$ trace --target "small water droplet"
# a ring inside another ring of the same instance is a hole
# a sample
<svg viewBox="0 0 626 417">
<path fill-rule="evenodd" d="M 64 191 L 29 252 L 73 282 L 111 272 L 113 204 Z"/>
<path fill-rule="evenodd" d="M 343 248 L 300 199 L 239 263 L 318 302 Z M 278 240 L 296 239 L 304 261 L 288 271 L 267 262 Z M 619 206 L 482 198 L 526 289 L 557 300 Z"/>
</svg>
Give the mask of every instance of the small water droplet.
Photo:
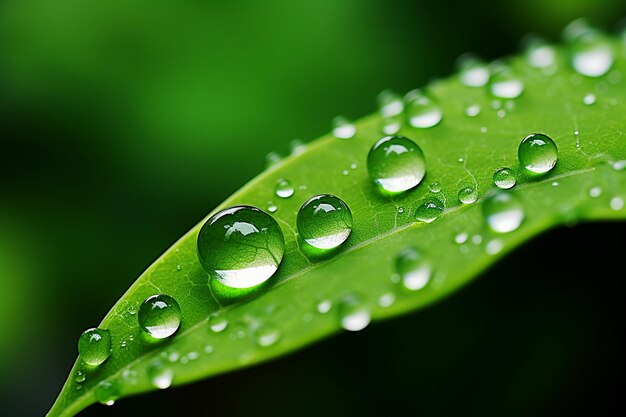
<svg viewBox="0 0 626 417">
<path fill-rule="evenodd" d="M 102 381 L 96 386 L 95 395 L 96 400 L 101 403 L 109 406 L 113 405 L 115 401 L 119 396 L 119 390 L 117 384 L 110 381 Z"/>
<path fill-rule="evenodd" d="M 265 158 L 266 168 L 269 168 L 279 163 L 283 158 L 278 152 L 271 152 L 267 154 Z"/>
<path fill-rule="evenodd" d="M 592 187 L 589 191 L 589 196 L 593 198 L 595 198 L 599 197 L 602 193 L 602 189 L 599 187 Z"/>
<path fill-rule="evenodd" d="M 193 361 L 199 358 L 199 356 L 198 352 L 192 351 L 185 356 L 187 357 L 189 361 Z"/>
<path fill-rule="evenodd" d="M 469 237 L 468 233 L 466 232 L 463 232 L 456 234 L 454 238 L 455 243 L 459 244 L 463 244 L 466 243 Z"/>
<path fill-rule="evenodd" d="M 111 354 L 111 338 L 108 330 L 97 328 L 92 328 L 83 332 L 79 338 L 78 343 L 78 350 L 81 358 L 88 366 L 97 366 L 104 362 Z"/>
<path fill-rule="evenodd" d="M 278 208 L 278 206 L 272 202 L 269 202 L 267 208 L 268 212 L 273 213 L 277 212 Z"/>
<path fill-rule="evenodd" d="M 505 167 L 502 168 L 500 168 L 494 172 L 493 177 L 494 184 L 501 189 L 509 189 L 516 185 L 516 177 L 514 172 L 512 169 Z"/>
<path fill-rule="evenodd" d="M 347 170 L 343 170 L 342 173 L 342 175 L 346 176 L 349 175 L 349 171 Z"/>
<path fill-rule="evenodd" d="M 534 37 L 526 44 L 526 55 L 529 65 L 535 68 L 545 69 L 554 66 L 556 61 L 556 53 L 555 48 L 548 44 L 544 40 Z"/>
<path fill-rule="evenodd" d="M 519 97 L 524 91 L 524 83 L 512 73 L 511 70 L 505 67 L 500 67 L 495 70 L 491 78 L 490 85 L 490 93 L 497 97 L 504 99 L 513 99 Z"/>
<path fill-rule="evenodd" d="M 276 326 L 271 323 L 264 323 L 255 331 L 256 343 L 261 347 L 267 347 L 271 346 L 275 344 L 280 340 L 281 334 L 280 330 Z"/>
<path fill-rule="evenodd" d="M 137 371 L 130 369 L 127 368 L 122 371 L 122 378 L 126 385 L 127 384 L 132 385 L 137 384 Z"/>
<path fill-rule="evenodd" d="M 430 98 L 423 94 L 418 94 L 407 104 L 407 108 L 406 112 L 408 119 L 410 125 L 417 128 L 429 128 L 438 124 L 443 119 L 443 113 L 439 106 L 434 103 Z"/>
<path fill-rule="evenodd" d="M 152 337 L 158 339 L 162 339 L 172 336 L 178 329 L 181 322 L 181 313 L 179 305 L 172 297 L 162 294 L 150 296 L 141 304 L 138 314 L 138 321 L 141 328 Z"/>
<path fill-rule="evenodd" d="M 483 238 L 481 235 L 477 234 L 472 236 L 472 243 L 476 245 L 482 244 Z"/>
<path fill-rule="evenodd" d="M 219 333 L 225 330 L 228 326 L 228 320 L 222 315 L 218 313 L 218 314 L 214 315 L 209 318 L 209 326 L 212 332 Z"/>
<path fill-rule="evenodd" d="M 465 114 L 470 117 L 475 117 L 479 115 L 481 111 L 481 107 L 480 104 L 472 104 L 465 109 Z"/>
<path fill-rule="evenodd" d="M 579 74 L 590 77 L 600 77 L 606 74 L 612 68 L 614 61 L 614 55 L 610 41 L 603 34 L 596 30 L 590 28 L 577 35 L 570 43 L 571 59 L 572 66 Z"/>
<path fill-rule="evenodd" d="M 431 279 L 432 273 L 432 269 L 431 265 L 421 253 L 419 250 L 413 247 L 407 247 L 401 251 L 396 259 L 396 272 L 400 275 L 403 286 L 410 291 L 416 291 L 425 287 Z"/>
<path fill-rule="evenodd" d="M 435 198 L 426 199 L 417 209 L 414 216 L 416 220 L 428 223 L 430 223 L 437 219 L 444 211 L 444 205 L 439 199 Z"/>
<path fill-rule="evenodd" d="M 380 92 L 377 97 L 377 102 L 379 111 L 381 115 L 385 118 L 398 115 L 402 113 L 404 109 L 404 102 L 401 96 L 391 90 L 387 89 Z"/>
<path fill-rule="evenodd" d="M 613 169 L 617 171 L 621 171 L 626 169 L 626 160 L 620 160 L 613 162 L 611 165 Z"/>
<path fill-rule="evenodd" d="M 524 218 L 524 213 L 521 204 L 513 194 L 503 192 L 499 192 L 492 196 L 483 203 L 483 214 L 489 227 L 494 231 L 500 233 L 506 233 L 511 232 L 519 228 Z"/>
<path fill-rule="evenodd" d="M 174 350 L 167 353 L 166 354 L 167 360 L 171 363 L 175 363 L 179 361 L 180 360 L 180 356 L 179 352 Z"/>
<path fill-rule="evenodd" d="M 401 214 L 404 212 L 404 208 L 402 207 L 398 207 L 397 210 L 398 213 Z"/>
<path fill-rule="evenodd" d="M 481 133 L 487 133 L 488 130 L 487 127 L 481 127 L 480 130 Z"/>
<path fill-rule="evenodd" d="M 523 139 L 518 148 L 518 158 L 521 165 L 526 171 L 527 174 L 534 176 L 543 174 L 553 169 L 557 162 L 558 154 L 558 150 L 556 144 L 551 138 L 544 134 L 539 133 L 535 133 L 529 135 Z"/>
<path fill-rule="evenodd" d="M 335 137 L 341 139 L 349 139 L 354 137 L 356 133 L 356 127 L 354 123 L 350 120 L 342 116 L 337 116 L 332 119 L 332 132 Z"/>
<path fill-rule="evenodd" d="M 137 311 L 137 303 L 132 303 L 128 305 L 127 311 L 130 316 L 135 315 Z"/>
<path fill-rule="evenodd" d="M 345 330 L 352 331 L 359 331 L 368 326 L 371 320 L 370 312 L 361 298 L 361 297 L 355 294 L 352 294 L 343 298 L 338 304 L 338 312 L 340 324 Z"/>
<path fill-rule="evenodd" d="M 461 83 L 466 86 L 475 87 L 480 87 L 486 85 L 490 76 L 489 70 L 486 64 L 482 61 L 470 54 L 462 55 L 457 62 L 457 66 L 459 70 L 459 78 Z"/>
<path fill-rule="evenodd" d="M 294 139 L 289 143 L 289 147 L 292 155 L 298 155 L 302 153 L 306 150 L 306 145 L 302 140 L 298 139 Z"/>
<path fill-rule="evenodd" d="M 121 348 L 125 348 L 127 346 L 127 342 L 125 340 L 121 340 L 119 345 L 120 345 Z"/>
<path fill-rule="evenodd" d="M 288 180 L 284 179 L 279 179 L 276 184 L 275 187 L 275 195 L 281 198 L 287 198 L 291 197 L 294 193 L 294 189 L 290 182 Z"/>
<path fill-rule="evenodd" d="M 618 211 L 623 209 L 624 207 L 624 200 L 620 197 L 613 197 L 610 201 L 610 208 L 615 211 Z"/>
<path fill-rule="evenodd" d="M 441 184 L 438 182 L 434 182 L 429 185 L 429 190 L 434 193 L 437 193 L 441 192 Z"/>
<path fill-rule="evenodd" d="M 324 314 L 328 313 L 332 307 L 332 302 L 329 300 L 322 300 L 317 304 L 316 308 L 319 313 Z"/>
<path fill-rule="evenodd" d="M 554 183 L 553 181 L 551 185 L 554 187 L 558 187 L 559 185 L 559 183 L 555 181 Z"/>
<path fill-rule="evenodd" d="M 198 257 L 206 272 L 213 278 L 217 279 L 220 283 L 233 288 L 249 288 L 259 285 L 267 280 L 275 273 L 283 258 L 285 245 L 282 230 L 274 218 L 258 208 L 249 206 L 235 206 L 220 211 L 209 218 L 202 227 L 197 237 L 197 249 Z"/>
<path fill-rule="evenodd" d="M 497 111 L 496 114 L 498 118 L 504 118 L 506 115 L 506 111 L 502 109 L 501 109 Z"/>
<path fill-rule="evenodd" d="M 183 265 L 178 264 L 176 267 L 177 272 L 178 271 L 181 271 L 183 269 L 182 266 Z"/>
<path fill-rule="evenodd" d="M 353 222 L 352 214 L 348 206 L 344 201 L 337 197 L 329 194 L 322 194 L 312 197 L 304 203 L 298 212 L 296 222 L 299 235 L 306 243 L 318 249 L 326 250 L 336 248 L 346 241 L 352 232 Z"/>
<path fill-rule="evenodd" d="M 150 367 L 148 371 L 148 375 L 153 386 L 159 389 L 166 389 L 170 387 L 173 381 L 174 373 L 172 369 L 159 363 L 155 363 Z"/>
<path fill-rule="evenodd" d="M 402 127 L 403 115 L 399 114 L 400 115 L 386 117 L 381 120 L 381 132 L 386 135 L 393 135 L 398 133 Z"/>
<path fill-rule="evenodd" d="M 386 292 L 382 294 L 381 294 L 378 299 L 378 305 L 382 308 L 387 308 L 391 306 L 395 303 L 396 297 L 394 296 L 396 295 L 391 292 Z"/>
<path fill-rule="evenodd" d="M 502 250 L 504 246 L 504 242 L 500 239 L 493 239 L 486 244 L 485 251 L 487 254 L 494 255 L 498 253 Z"/>
<path fill-rule="evenodd" d="M 591 93 L 587 93 L 583 98 L 583 103 L 586 105 L 591 105 L 595 103 L 596 102 L 596 98 L 595 94 Z"/>
<path fill-rule="evenodd" d="M 376 142 L 369 152 L 367 160 L 367 167 L 370 178 L 378 185 L 381 192 L 386 193 L 399 193 L 410 189 L 418 185 L 422 180 L 426 171 L 424 154 L 419 146 L 409 139 L 403 136 L 386 136 Z"/>
<path fill-rule="evenodd" d="M 210 354 L 214 352 L 214 347 L 211 345 L 206 345 L 203 350 L 205 354 Z"/>
<path fill-rule="evenodd" d="M 458 193 L 458 198 L 461 203 L 466 204 L 471 204 L 476 202 L 478 198 L 478 193 L 476 189 L 472 186 L 465 186 L 460 189 Z"/>
<path fill-rule="evenodd" d="M 80 383 L 84 382 L 86 380 L 86 376 L 84 371 L 80 370 L 77 370 L 75 373 L 75 379 L 74 377 L 75 382 Z"/>
</svg>

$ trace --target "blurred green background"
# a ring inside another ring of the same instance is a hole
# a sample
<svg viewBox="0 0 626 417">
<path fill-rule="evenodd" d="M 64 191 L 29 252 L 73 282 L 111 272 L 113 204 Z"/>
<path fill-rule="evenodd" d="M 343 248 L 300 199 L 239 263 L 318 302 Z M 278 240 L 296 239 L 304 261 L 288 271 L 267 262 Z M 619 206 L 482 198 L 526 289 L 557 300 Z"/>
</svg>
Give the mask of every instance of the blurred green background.
<svg viewBox="0 0 626 417">
<path fill-rule="evenodd" d="M 264 156 L 271 151 L 287 152 L 290 139 L 311 140 L 328 131 L 330 118 L 340 113 L 355 119 L 375 110 L 375 95 L 385 87 L 404 92 L 451 73 L 455 59 L 468 50 L 489 59 L 516 52 L 521 36 L 533 31 L 556 41 L 563 26 L 580 15 L 609 30 L 626 11 L 623 0 L 515 0 L 447 2 L 327 0 L 307 1 L 154 1 L 4 0 L 0 5 L 0 398 L 3 415 L 42 415 L 52 403 L 76 355 L 76 338 L 84 328 L 96 325 L 136 277 L 172 243 L 213 208 L 264 168 Z M 275 362 L 181 388 L 122 401 L 111 408 L 93 407 L 83 415 L 178 415 L 183 408 L 187 415 L 560 415 L 601 415 L 610 407 L 623 407 L 623 373 L 624 226 L 594 225 L 549 234 L 518 252 L 467 289 L 428 310 L 383 324 L 357 335 L 342 335 Z M 547 249 L 558 258 L 560 245 L 581 255 L 579 265 L 534 267 L 526 261 Z"/>
</svg>

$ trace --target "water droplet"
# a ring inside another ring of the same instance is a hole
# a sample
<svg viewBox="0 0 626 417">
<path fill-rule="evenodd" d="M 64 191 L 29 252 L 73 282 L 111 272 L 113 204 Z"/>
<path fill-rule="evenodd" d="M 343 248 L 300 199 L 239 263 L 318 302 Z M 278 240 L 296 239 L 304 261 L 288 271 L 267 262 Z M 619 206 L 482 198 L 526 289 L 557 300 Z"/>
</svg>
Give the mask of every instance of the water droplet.
<svg viewBox="0 0 626 417">
<path fill-rule="evenodd" d="M 538 133 L 534 133 L 529 135 L 523 139 L 518 148 L 518 158 L 521 166 L 525 168 L 526 172 L 531 175 L 538 175 L 543 174 L 551 170 L 557 164 L 558 150 L 556 144 L 551 138 L 546 135 Z"/>
<path fill-rule="evenodd" d="M 277 212 L 278 208 L 278 206 L 272 202 L 269 202 L 267 208 L 268 212 L 273 213 Z"/>
<path fill-rule="evenodd" d="M 458 193 L 458 198 L 461 203 L 466 204 L 471 204 L 477 201 L 478 197 L 478 193 L 474 187 L 472 186 L 465 186 L 460 189 Z"/>
<path fill-rule="evenodd" d="M 459 71 L 459 78 L 461 83 L 466 86 L 475 87 L 480 87 L 486 85 L 489 80 L 490 74 L 488 67 L 484 62 L 469 54 L 467 54 L 460 57 L 457 64 Z"/>
<path fill-rule="evenodd" d="M 354 137 L 356 133 L 356 127 L 354 123 L 348 119 L 342 116 L 336 116 L 332 121 L 332 131 L 333 135 L 337 138 L 344 139 L 349 139 Z"/>
<path fill-rule="evenodd" d="M 111 354 L 111 338 L 108 330 L 96 328 L 92 328 L 83 332 L 79 338 L 78 343 L 78 349 L 81 359 L 87 364 L 91 366 L 97 366 L 104 362 Z"/>
<path fill-rule="evenodd" d="M 438 182 L 434 182 L 429 185 L 429 190 L 434 193 L 437 193 L 441 192 L 441 184 Z"/>
<path fill-rule="evenodd" d="M 397 210 L 398 213 L 401 214 L 404 212 L 404 208 L 402 207 L 398 207 Z"/>
<path fill-rule="evenodd" d="M 431 279 L 432 273 L 432 269 L 431 265 L 420 252 L 419 250 L 413 247 L 407 247 L 401 251 L 396 259 L 396 272 L 400 275 L 403 286 L 407 289 L 412 291 L 416 291 L 425 287 Z"/>
<path fill-rule="evenodd" d="M 613 162 L 611 165 L 614 170 L 619 171 L 626 169 L 626 160 L 620 160 Z"/>
<path fill-rule="evenodd" d="M 480 132 L 483 133 L 487 133 L 488 130 L 486 126 L 485 128 L 484 126 L 480 128 Z"/>
<path fill-rule="evenodd" d="M 556 61 L 556 53 L 555 48 L 547 44 L 544 40 L 534 37 L 529 40 L 526 46 L 526 55 L 529 65 L 535 68 L 545 69 L 554 66 Z"/>
<path fill-rule="evenodd" d="M 599 197 L 602 193 L 602 189 L 599 187 L 592 187 L 589 191 L 589 193 L 590 197 L 595 198 Z"/>
<path fill-rule="evenodd" d="M 137 384 L 137 371 L 130 369 L 127 368 L 122 371 L 122 379 L 124 380 L 125 384 L 133 385 Z"/>
<path fill-rule="evenodd" d="M 407 104 L 407 110 L 406 112 L 408 119 L 410 125 L 417 128 L 429 128 L 438 124 L 443 119 L 443 113 L 438 105 L 437 105 L 428 97 L 422 94 L 417 94 L 415 98 Z"/>
<path fill-rule="evenodd" d="M 177 350 L 176 352 L 175 350 L 166 354 L 167 360 L 171 363 L 175 363 L 179 361 L 180 359 L 180 355 Z"/>
<path fill-rule="evenodd" d="M 179 264 L 179 265 L 176 266 L 176 270 L 179 271 L 180 271 L 184 268 L 181 267 L 183 266 Z"/>
<path fill-rule="evenodd" d="M 481 110 L 481 106 L 478 104 L 472 104 L 465 109 L 465 114 L 470 117 L 475 117 L 480 114 Z"/>
<path fill-rule="evenodd" d="M 496 114 L 498 118 L 504 118 L 506 115 L 506 111 L 502 109 L 501 109 L 497 111 Z"/>
<path fill-rule="evenodd" d="M 476 245 L 478 245 L 482 243 L 483 237 L 481 235 L 477 234 L 473 236 L 472 237 L 472 243 Z"/>
<path fill-rule="evenodd" d="M 591 93 L 589 93 L 585 95 L 583 99 L 583 103 L 587 105 L 591 105 L 595 103 L 596 102 L 596 98 L 595 94 Z"/>
<path fill-rule="evenodd" d="M 224 331 L 228 326 L 228 320 L 222 315 L 218 313 L 218 314 L 214 315 L 209 318 L 209 326 L 212 331 L 218 333 Z"/>
<path fill-rule="evenodd" d="M 86 380 L 86 376 L 84 371 L 80 370 L 77 370 L 75 373 L 75 379 L 74 377 L 75 382 L 80 383 L 84 382 Z"/>
<path fill-rule="evenodd" d="M 502 67 L 495 70 L 490 82 L 490 90 L 493 95 L 499 98 L 508 99 L 513 99 L 518 97 L 524 92 L 524 85 L 521 80 L 511 73 L 510 68 Z"/>
<path fill-rule="evenodd" d="M 615 211 L 618 211 L 623 209 L 624 207 L 624 200 L 620 197 L 613 197 L 610 201 L 610 208 Z"/>
<path fill-rule="evenodd" d="M 342 173 L 342 175 L 346 176 L 349 175 L 349 171 L 347 170 L 343 170 Z"/>
<path fill-rule="evenodd" d="M 513 170 L 509 168 L 504 167 L 500 168 L 494 172 L 493 177 L 494 184 L 501 189 L 509 189 L 516 185 L 516 178 L 515 174 Z"/>
<path fill-rule="evenodd" d="M 141 328 L 151 336 L 157 339 L 162 339 L 172 336 L 178 329 L 181 322 L 181 313 L 179 305 L 172 297 L 162 294 L 158 294 L 147 298 L 140 306 L 138 314 L 138 322 Z"/>
<path fill-rule="evenodd" d="M 298 213 L 296 221 L 298 232 L 304 241 L 315 248 L 324 250 L 336 248 L 347 240 L 352 231 L 353 221 L 352 214 L 346 203 L 338 197 L 327 194 L 321 194 L 313 197 L 303 204 Z"/>
<path fill-rule="evenodd" d="M 437 219 L 444 211 L 444 205 L 439 199 L 435 198 L 426 199 L 417 209 L 414 216 L 416 220 L 428 223 L 430 223 Z"/>
<path fill-rule="evenodd" d="M 377 99 L 378 108 L 381 115 L 385 118 L 398 115 L 402 113 L 404 109 L 404 103 L 402 97 L 393 91 L 386 89 L 388 90 L 384 90 L 378 94 Z"/>
<path fill-rule="evenodd" d="M 206 345 L 203 350 L 205 354 L 210 354 L 214 352 L 214 347 L 211 345 Z"/>
<path fill-rule="evenodd" d="M 376 142 L 368 154 L 367 163 L 368 172 L 371 179 L 378 185 L 380 190 L 384 193 L 399 193 L 410 189 L 418 185 L 422 180 L 426 172 L 425 157 L 420 147 L 408 138 L 399 135 L 385 137 Z"/>
<path fill-rule="evenodd" d="M 270 168 L 278 163 L 282 160 L 282 155 L 281 155 L 277 152 L 271 152 L 267 154 L 265 158 L 266 168 Z"/>
<path fill-rule="evenodd" d="M 381 132 L 386 135 L 393 135 L 399 132 L 402 126 L 403 116 L 402 114 L 398 114 L 400 115 L 386 117 L 381 120 Z"/>
<path fill-rule="evenodd" d="M 319 313 L 324 314 L 328 313 L 332 307 L 332 302 L 329 300 L 322 300 L 317 304 L 316 308 Z"/>
<path fill-rule="evenodd" d="M 284 252 L 284 236 L 277 222 L 268 214 L 257 208 L 249 206 L 235 206 L 223 210 L 210 217 L 202 227 L 198 235 L 197 246 L 199 260 L 206 271 L 221 283 L 227 286 L 235 288 L 248 288 L 261 284 L 270 278 L 276 271 L 282 260 Z"/>
<path fill-rule="evenodd" d="M 378 305 L 382 308 L 387 308 L 391 306 L 395 303 L 396 299 L 395 295 L 391 292 L 386 292 L 382 294 L 381 294 L 378 299 Z"/>
<path fill-rule="evenodd" d="M 351 169 L 354 170 L 358 168 L 356 167 L 358 167 L 356 163 L 352 163 L 350 166 Z"/>
<path fill-rule="evenodd" d="M 554 187 L 558 187 L 559 185 L 559 183 L 555 181 L 554 183 L 553 181 L 551 185 Z"/>
<path fill-rule="evenodd" d="M 95 397 L 98 402 L 105 404 L 109 406 L 113 405 L 115 401 L 119 396 L 119 390 L 117 384 L 109 381 L 101 381 L 97 386 L 95 392 Z"/>
<path fill-rule="evenodd" d="M 489 241 L 485 247 L 485 251 L 487 254 L 494 255 L 498 253 L 502 250 L 504 246 L 504 242 L 500 239 L 494 239 L 490 241 Z"/>
<path fill-rule="evenodd" d="M 121 348 L 125 348 L 127 346 L 127 342 L 125 340 L 121 340 L 119 345 L 120 345 Z"/>
<path fill-rule="evenodd" d="M 302 140 L 298 139 L 294 139 L 289 143 L 289 147 L 292 155 L 298 155 L 302 153 L 306 150 L 306 145 Z"/>
<path fill-rule="evenodd" d="M 572 66 L 579 74 L 590 77 L 600 77 L 606 74 L 613 66 L 614 56 L 610 41 L 600 32 L 593 29 L 587 29 L 574 38 L 570 44 Z"/>
<path fill-rule="evenodd" d="M 358 331 L 362 330 L 369 325 L 371 318 L 370 313 L 360 296 L 353 294 L 343 298 L 338 305 L 338 311 L 340 323 L 345 330 L 352 331 Z"/>
<path fill-rule="evenodd" d="M 187 357 L 189 361 L 193 361 L 199 358 L 199 354 L 197 352 L 193 351 L 192 351 L 188 353 L 186 357 Z"/>
<path fill-rule="evenodd" d="M 133 304 L 129 304 L 127 310 L 128 314 L 131 315 L 131 316 L 136 314 L 137 310 L 137 304 L 135 303 L 131 303 Z"/>
<path fill-rule="evenodd" d="M 483 213 L 489 227 L 494 231 L 500 233 L 506 233 L 511 232 L 519 228 L 524 218 L 524 214 L 521 204 L 513 194 L 501 192 L 492 196 L 483 203 Z"/>
<path fill-rule="evenodd" d="M 279 179 L 276 184 L 275 187 L 275 193 L 278 197 L 283 198 L 287 198 L 291 197 L 294 193 L 294 189 L 290 182 L 288 180 L 284 179 Z"/>
<path fill-rule="evenodd" d="M 255 331 L 256 343 L 261 347 L 267 347 L 271 346 L 275 344 L 280 340 L 281 334 L 280 330 L 274 325 L 270 323 L 264 323 Z"/>
<path fill-rule="evenodd" d="M 466 243 L 469 237 L 468 233 L 466 232 L 462 232 L 457 234 L 456 234 L 454 238 L 455 243 L 460 244 Z"/>
<path fill-rule="evenodd" d="M 166 389 L 170 387 L 173 381 L 174 373 L 172 369 L 159 363 L 155 363 L 150 367 L 148 371 L 148 375 L 153 386 L 159 389 Z"/>
</svg>

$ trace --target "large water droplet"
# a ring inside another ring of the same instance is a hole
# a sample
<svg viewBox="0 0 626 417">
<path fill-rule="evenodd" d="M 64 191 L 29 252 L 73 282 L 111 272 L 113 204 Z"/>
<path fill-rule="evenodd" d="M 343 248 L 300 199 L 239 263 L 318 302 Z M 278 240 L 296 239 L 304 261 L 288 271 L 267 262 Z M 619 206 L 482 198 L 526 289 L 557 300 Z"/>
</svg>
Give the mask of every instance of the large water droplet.
<svg viewBox="0 0 626 417">
<path fill-rule="evenodd" d="M 383 193 L 399 193 L 410 189 L 418 185 L 422 180 L 426 172 L 425 159 L 424 155 L 420 147 L 408 138 L 399 135 L 385 137 L 376 142 L 369 152 L 367 160 L 367 165 L 369 176 L 379 187 Z"/>
<path fill-rule="evenodd" d="M 287 198 L 291 197 L 294 193 L 294 188 L 288 180 L 284 179 L 279 179 L 276 184 L 275 189 L 275 193 L 278 197 L 283 198 Z"/>
<path fill-rule="evenodd" d="M 444 205 L 439 199 L 435 198 L 429 198 L 420 204 L 417 209 L 414 216 L 416 220 L 428 223 L 430 223 L 437 219 L 444 211 Z"/>
<path fill-rule="evenodd" d="M 467 54 L 460 57 L 457 63 L 459 71 L 459 78 L 462 84 L 472 87 L 480 87 L 486 85 L 489 80 L 490 74 L 488 67 L 484 62 L 469 54 Z"/>
<path fill-rule="evenodd" d="M 543 174 L 553 169 L 557 162 L 558 154 L 558 150 L 554 141 L 546 135 L 538 133 L 534 133 L 529 135 L 523 139 L 518 148 L 518 158 L 521 165 L 529 175 L 538 175 Z"/>
<path fill-rule="evenodd" d="M 493 175 L 493 179 L 494 183 L 498 188 L 503 189 L 509 189 L 516 185 L 516 177 L 514 172 L 512 169 L 505 167 L 496 170 Z"/>
<path fill-rule="evenodd" d="M 271 346 L 275 344 L 280 340 L 281 334 L 280 329 L 271 323 L 264 323 L 255 331 L 256 343 L 261 347 L 267 347 Z"/>
<path fill-rule="evenodd" d="M 600 77 L 606 74 L 612 68 L 614 61 L 614 55 L 610 41 L 601 33 L 593 29 L 587 29 L 573 39 L 570 45 L 572 66 L 579 74 L 591 77 Z"/>
<path fill-rule="evenodd" d="M 352 231 L 353 221 L 352 214 L 346 203 L 338 197 L 327 194 L 315 195 L 302 205 L 297 215 L 297 226 L 298 232 L 304 241 L 310 245 L 318 249 L 328 250 L 337 247 L 347 240 Z"/>
<path fill-rule="evenodd" d="M 404 109 L 404 102 L 401 96 L 393 91 L 386 89 L 379 93 L 377 97 L 377 102 L 379 111 L 381 115 L 385 118 L 398 115 L 402 113 Z"/>
<path fill-rule="evenodd" d="M 430 98 L 423 94 L 416 93 L 415 97 L 408 103 L 406 112 L 409 123 L 411 126 L 419 128 L 429 128 L 438 124 L 443 119 L 443 113 L 439 106 L 434 103 Z"/>
<path fill-rule="evenodd" d="M 396 272 L 400 275 L 403 286 L 409 290 L 414 291 L 419 290 L 425 287 L 431 279 L 432 269 L 430 262 L 421 254 L 419 250 L 413 247 L 408 247 L 401 251 L 396 259 Z"/>
<path fill-rule="evenodd" d="M 461 203 L 466 204 L 471 204 L 477 201 L 478 197 L 478 193 L 476 189 L 472 186 L 465 186 L 460 189 L 458 193 L 458 198 Z"/>
<path fill-rule="evenodd" d="M 159 363 L 155 363 L 150 367 L 148 371 L 148 375 L 153 386 L 160 389 L 166 389 L 170 387 L 173 381 L 174 373 L 172 369 Z"/>
<path fill-rule="evenodd" d="M 487 199 L 483 205 L 483 214 L 488 225 L 493 231 L 500 233 L 506 233 L 511 232 L 519 228 L 524 218 L 524 213 L 521 204 L 514 195 L 509 193 L 499 192 Z"/>
<path fill-rule="evenodd" d="M 371 319 L 370 313 L 366 305 L 363 301 L 360 296 L 354 294 L 343 298 L 338 305 L 338 312 L 340 324 L 345 330 L 352 331 L 359 331 L 365 328 L 370 323 Z"/>
<path fill-rule="evenodd" d="M 95 395 L 96 400 L 101 403 L 109 406 L 113 405 L 115 401 L 119 396 L 119 389 L 116 383 L 109 381 L 102 381 L 96 386 Z"/>
<path fill-rule="evenodd" d="M 198 257 L 205 270 L 222 284 L 235 288 L 248 288 L 261 284 L 270 278 L 276 271 L 282 260 L 284 252 L 284 236 L 277 222 L 268 214 L 257 208 L 249 206 L 235 206 L 223 210 L 210 217 L 202 227 L 198 235 L 197 245 Z"/>
<path fill-rule="evenodd" d="M 147 298 L 140 306 L 138 314 L 138 322 L 141 328 L 151 336 L 157 339 L 162 339 L 172 336 L 178 329 L 181 322 L 181 313 L 179 305 L 172 297 L 162 294 L 158 294 Z"/>
<path fill-rule="evenodd" d="M 333 135 L 337 138 L 344 139 L 349 139 L 355 136 L 356 132 L 356 127 L 354 123 L 350 120 L 342 116 L 336 116 L 332 121 L 332 131 Z"/>
<path fill-rule="evenodd" d="M 79 354 L 82 360 L 87 364 L 91 366 L 97 366 L 104 362 L 111 354 L 111 338 L 108 330 L 96 328 L 92 328 L 83 332 L 79 338 L 78 345 Z"/>
<path fill-rule="evenodd" d="M 524 85 L 521 80 L 514 75 L 511 70 L 505 67 L 495 69 L 490 82 L 490 90 L 493 95 L 499 98 L 508 99 L 513 99 L 518 97 L 524 92 Z"/>
</svg>

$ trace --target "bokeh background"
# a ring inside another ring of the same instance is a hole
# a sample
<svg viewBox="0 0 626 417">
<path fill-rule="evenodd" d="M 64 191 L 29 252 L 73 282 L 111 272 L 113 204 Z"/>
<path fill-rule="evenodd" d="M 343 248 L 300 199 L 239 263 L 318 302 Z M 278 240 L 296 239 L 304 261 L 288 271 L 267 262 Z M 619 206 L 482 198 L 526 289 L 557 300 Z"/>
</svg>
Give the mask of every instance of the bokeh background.
<svg viewBox="0 0 626 417">
<path fill-rule="evenodd" d="M 521 36 L 533 31 L 556 41 L 564 24 L 581 15 L 610 31 L 626 10 L 623 0 L 512 0 L 447 2 L 336 0 L 296 1 L 287 0 L 165 1 L 3 0 L 0 4 L 0 402 L 3 415 L 43 415 L 52 403 L 76 355 L 76 338 L 84 328 L 96 325 L 122 293 L 155 258 L 214 207 L 264 168 L 264 157 L 269 151 L 287 152 L 290 139 L 311 140 L 328 131 L 330 119 L 339 113 L 355 119 L 375 110 L 375 95 L 385 87 L 404 92 L 451 73 L 457 57 L 468 50 L 489 59 L 517 52 Z M 597 224 L 552 232 L 527 245 L 461 292 L 426 310 L 371 327 L 363 333 L 339 335 L 277 361 L 172 390 L 119 401 L 114 407 L 94 406 L 81 415 L 220 415 L 226 416 L 361 415 L 496 415 L 604 415 L 610 410 L 624 410 L 624 226 Z"/>
</svg>

